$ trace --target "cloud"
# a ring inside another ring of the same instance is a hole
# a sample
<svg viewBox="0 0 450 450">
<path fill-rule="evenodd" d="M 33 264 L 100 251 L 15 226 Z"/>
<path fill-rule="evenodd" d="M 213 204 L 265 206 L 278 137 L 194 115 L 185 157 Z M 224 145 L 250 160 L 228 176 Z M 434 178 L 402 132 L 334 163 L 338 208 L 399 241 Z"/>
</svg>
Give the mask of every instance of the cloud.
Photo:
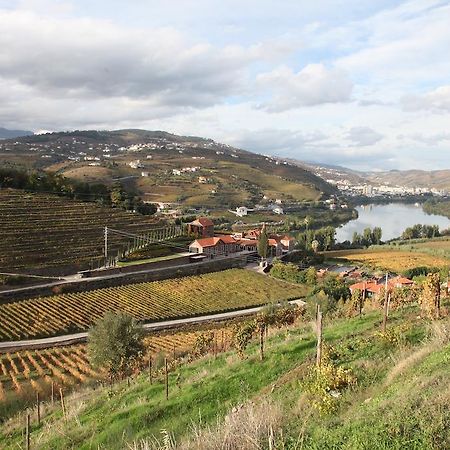
<svg viewBox="0 0 450 450">
<path fill-rule="evenodd" d="M 450 140 L 450 132 L 441 132 L 443 133 L 438 133 L 425 135 L 421 133 L 416 133 L 408 135 L 400 135 L 396 137 L 400 140 L 408 139 L 421 144 L 425 144 L 435 146 Z"/>
<path fill-rule="evenodd" d="M 20 85 L 36 97 L 55 100 L 60 98 L 94 100 L 105 98 L 145 100 L 149 106 L 157 108 L 166 105 L 175 107 L 205 107 L 222 101 L 225 97 L 239 92 L 247 65 L 261 54 L 261 50 L 248 50 L 239 46 L 217 49 L 207 43 L 192 43 L 183 35 L 171 28 L 143 30 L 120 27 L 105 21 L 89 19 L 66 19 L 47 17 L 23 10 L 11 11 L 0 10 L 0 63 L 2 84 Z"/>
<path fill-rule="evenodd" d="M 263 89 L 268 89 L 272 94 L 271 98 L 265 103 L 261 107 L 270 112 L 279 112 L 301 107 L 318 105 L 322 104 L 346 102 L 350 100 L 353 87 L 352 82 L 344 71 L 332 68 L 328 69 L 322 64 L 309 64 L 300 71 L 296 73 L 287 66 L 282 66 L 270 72 L 259 74 L 257 77 L 257 84 Z"/>
<path fill-rule="evenodd" d="M 422 95 L 410 95 L 403 97 L 402 102 L 403 107 L 405 111 L 427 110 L 444 113 L 450 112 L 450 85 L 447 85 L 438 87 L 434 90 Z"/>
<path fill-rule="evenodd" d="M 351 141 L 351 145 L 359 147 L 364 147 L 373 145 L 377 143 L 382 140 L 384 136 L 371 128 L 363 126 L 353 127 L 347 132 L 346 138 Z"/>
</svg>

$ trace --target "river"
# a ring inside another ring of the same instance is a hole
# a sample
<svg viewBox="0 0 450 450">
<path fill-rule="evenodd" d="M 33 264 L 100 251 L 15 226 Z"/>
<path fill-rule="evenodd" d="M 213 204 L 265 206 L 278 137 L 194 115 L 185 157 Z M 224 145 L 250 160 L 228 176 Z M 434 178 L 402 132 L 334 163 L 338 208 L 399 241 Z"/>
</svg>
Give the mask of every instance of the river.
<svg viewBox="0 0 450 450">
<path fill-rule="evenodd" d="M 438 215 L 430 215 L 424 212 L 420 205 L 396 203 L 376 205 L 375 204 L 356 207 L 359 215 L 357 219 L 351 221 L 337 229 L 336 238 L 337 243 L 347 240 L 351 241 L 353 236 L 354 232 L 362 233 L 365 228 L 381 227 L 383 232 L 382 239 L 384 241 L 399 237 L 406 228 L 417 224 L 438 225 L 441 230 L 450 228 L 450 220 L 446 217 Z"/>
</svg>

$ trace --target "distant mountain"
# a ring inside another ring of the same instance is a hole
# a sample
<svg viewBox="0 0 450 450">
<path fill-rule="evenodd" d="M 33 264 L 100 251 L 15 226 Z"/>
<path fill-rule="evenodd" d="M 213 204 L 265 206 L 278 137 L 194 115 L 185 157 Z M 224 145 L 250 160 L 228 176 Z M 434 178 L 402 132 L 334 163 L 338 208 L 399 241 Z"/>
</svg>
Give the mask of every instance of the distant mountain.
<svg viewBox="0 0 450 450">
<path fill-rule="evenodd" d="M 335 193 L 337 189 L 309 170 L 282 158 L 257 154 L 200 137 L 176 135 L 162 131 L 151 131 L 135 129 L 104 131 L 94 130 L 48 133 L 6 140 L 0 143 L 0 163 L 12 163 L 20 166 L 55 171 L 71 178 L 87 182 L 101 182 L 110 184 L 119 179 L 128 189 L 139 193 L 144 200 L 165 203 L 178 203 L 186 206 L 229 209 L 242 205 L 251 205 L 278 200 L 285 202 L 314 201 Z"/>
<path fill-rule="evenodd" d="M 380 184 L 400 185 L 408 187 L 421 187 L 441 189 L 450 191 L 450 169 L 444 169 L 440 170 L 431 171 L 417 170 L 409 170 L 403 171 L 395 170 L 375 173 L 371 172 L 361 175 L 367 178 L 370 182 Z"/>
<path fill-rule="evenodd" d="M 30 136 L 34 134 L 32 131 L 20 130 L 12 130 L 0 127 L 0 139 L 12 139 L 18 137 Z"/>
</svg>

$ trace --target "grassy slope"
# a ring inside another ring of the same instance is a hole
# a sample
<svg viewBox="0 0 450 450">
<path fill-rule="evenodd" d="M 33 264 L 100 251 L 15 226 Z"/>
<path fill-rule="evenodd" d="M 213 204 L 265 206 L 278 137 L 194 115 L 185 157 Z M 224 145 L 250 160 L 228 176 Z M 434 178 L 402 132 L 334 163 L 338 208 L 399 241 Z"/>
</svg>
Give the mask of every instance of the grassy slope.
<svg viewBox="0 0 450 450">
<path fill-rule="evenodd" d="M 294 443 L 303 442 L 303 448 L 389 449 L 402 448 L 415 449 L 448 448 L 450 441 L 448 430 L 450 415 L 446 408 L 449 398 L 449 373 L 450 349 L 449 344 L 425 343 L 427 324 L 417 318 L 417 311 L 392 314 L 389 328 L 408 323 L 401 348 L 386 345 L 376 334 L 379 329 L 380 316 L 377 311 L 361 318 L 337 321 L 325 328 L 325 339 L 339 350 L 341 364 L 352 367 L 358 378 L 357 388 L 344 392 L 337 414 L 323 417 L 312 410 L 300 384 L 314 351 L 314 339 L 307 325 L 271 337 L 264 362 L 258 361 L 256 345 L 251 346 L 248 359 L 241 361 L 235 355 L 225 354 L 216 359 L 207 358 L 179 368 L 179 388 L 175 386 L 175 374 L 171 375 L 171 395 L 168 403 L 164 399 L 164 389 L 161 383 L 150 385 L 142 375 L 128 388 L 124 385 L 116 386 L 114 395 L 108 396 L 106 390 L 89 394 L 90 399 L 81 401 L 76 399 L 67 402 L 70 416 L 67 425 L 61 420 L 59 411 L 50 414 L 41 428 L 33 427 L 32 440 L 39 443 L 39 448 L 59 449 L 78 448 L 123 448 L 132 441 L 154 435 L 158 437 L 163 429 L 174 433 L 178 440 L 187 432 L 193 422 L 214 423 L 217 416 L 222 417 L 235 405 L 250 399 L 261 400 L 268 397 L 282 406 L 285 448 L 295 448 Z M 3 438 L 5 448 L 14 448 L 21 439 L 21 431 L 10 424 L 5 426 Z"/>
</svg>

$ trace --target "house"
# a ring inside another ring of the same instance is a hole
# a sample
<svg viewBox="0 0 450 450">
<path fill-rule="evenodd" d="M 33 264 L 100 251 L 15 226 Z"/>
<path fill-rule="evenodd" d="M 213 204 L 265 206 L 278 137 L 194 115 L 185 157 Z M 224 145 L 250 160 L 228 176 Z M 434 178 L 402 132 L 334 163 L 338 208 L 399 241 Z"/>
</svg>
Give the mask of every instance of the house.
<svg viewBox="0 0 450 450">
<path fill-rule="evenodd" d="M 386 285 L 382 278 L 379 280 L 372 280 L 362 281 L 358 283 L 352 284 L 349 288 L 352 294 L 355 290 L 359 290 L 369 297 L 380 294 L 380 292 L 384 289 Z M 393 289 L 400 288 L 410 287 L 414 285 L 413 281 L 407 278 L 401 276 L 398 276 L 388 279 L 388 291 Z"/>
<path fill-rule="evenodd" d="M 258 241 L 253 239 L 238 238 L 238 243 L 242 251 L 257 251 Z"/>
<path fill-rule="evenodd" d="M 141 174 L 142 177 L 149 177 L 149 172 L 145 171 L 142 171 Z"/>
<path fill-rule="evenodd" d="M 204 238 L 209 237 L 214 237 L 214 223 L 210 219 L 202 217 L 204 218 L 199 218 L 188 224 L 188 233 Z"/>
<path fill-rule="evenodd" d="M 283 249 L 282 245 L 280 241 L 274 238 L 269 238 L 268 240 L 269 250 L 272 255 L 273 256 L 278 257 L 282 255 Z"/>
<path fill-rule="evenodd" d="M 272 209 L 273 213 L 280 215 L 283 215 L 284 214 L 284 210 L 280 207 L 276 207 Z"/>
<path fill-rule="evenodd" d="M 177 176 L 181 175 L 181 171 L 178 169 L 172 169 L 172 174 Z"/>
<path fill-rule="evenodd" d="M 280 242 L 282 246 L 282 250 L 285 252 L 289 252 L 294 250 L 295 244 L 296 243 L 295 239 L 291 236 L 286 235 L 282 237 L 281 236 Z"/>
<path fill-rule="evenodd" d="M 198 178 L 198 182 L 201 184 L 205 184 L 209 181 L 208 180 L 207 178 L 203 176 L 199 176 Z"/>
<path fill-rule="evenodd" d="M 248 212 L 248 211 L 247 207 L 243 206 L 239 206 L 241 207 L 237 207 L 236 210 L 235 214 L 240 217 L 247 216 Z"/>
<path fill-rule="evenodd" d="M 189 253 L 200 253 L 214 256 L 221 255 L 227 255 L 231 253 L 235 253 L 240 250 L 239 243 L 232 236 L 226 235 L 223 235 L 215 237 L 210 237 L 198 239 L 191 243 L 189 247 Z"/>
<path fill-rule="evenodd" d="M 144 168 L 144 165 L 139 161 L 141 160 L 135 160 L 137 161 L 132 161 L 128 164 L 131 168 L 135 169 Z"/>
</svg>

